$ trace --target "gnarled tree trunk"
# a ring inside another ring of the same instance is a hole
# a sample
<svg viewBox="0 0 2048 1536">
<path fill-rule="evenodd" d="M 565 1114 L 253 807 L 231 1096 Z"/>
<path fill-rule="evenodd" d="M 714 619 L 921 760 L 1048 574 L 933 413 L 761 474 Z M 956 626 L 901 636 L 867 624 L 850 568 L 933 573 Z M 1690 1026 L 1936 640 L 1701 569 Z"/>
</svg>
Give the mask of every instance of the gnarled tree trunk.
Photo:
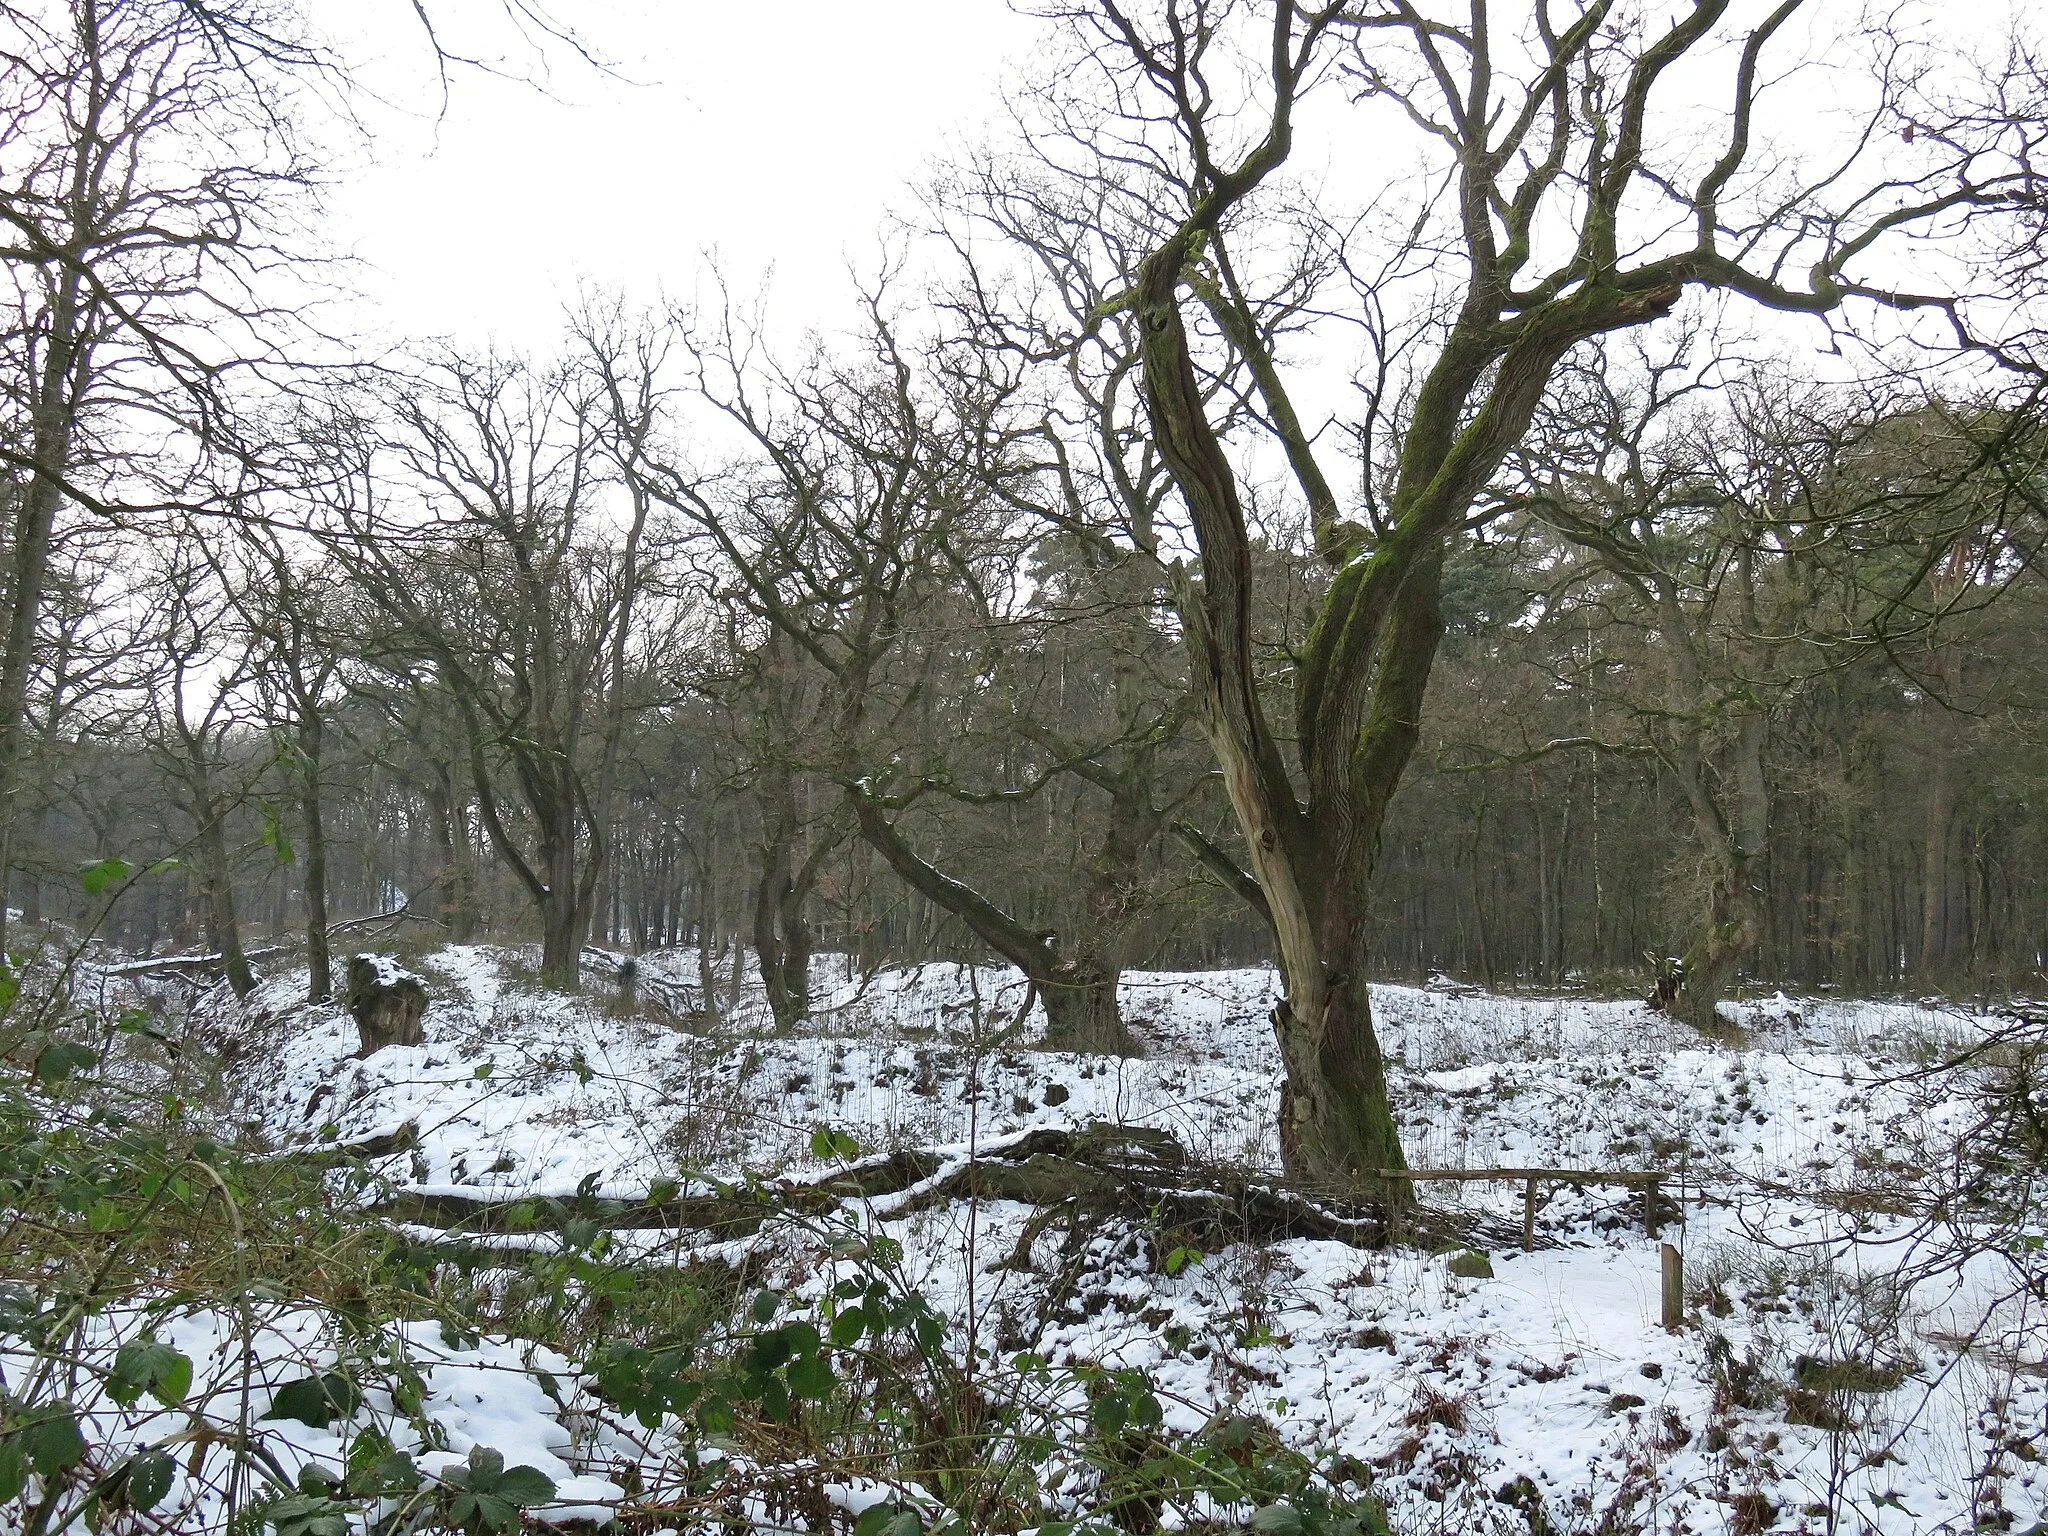
<svg viewBox="0 0 2048 1536">
<path fill-rule="evenodd" d="M 806 825 L 799 808 L 794 777 L 787 763 L 773 758 L 766 767 L 761 799 L 765 823 L 761 870 L 753 916 L 753 944 L 776 1032 L 788 1033 L 809 1016 L 811 1008 L 809 968 L 814 945 L 805 907 L 836 836 L 821 836 L 806 850 Z"/>
<path fill-rule="evenodd" d="M 1512 330 L 1494 324 L 1503 296 L 1475 291 L 1422 384 L 1399 458 L 1390 519 L 1374 538 L 1343 519 L 1249 311 L 1195 268 L 1225 212 L 1287 154 L 1285 116 L 1244 167 L 1219 180 L 1179 230 L 1145 258 L 1131 296 L 1140 329 L 1145 402 L 1155 444 L 1187 503 L 1201 555 L 1200 576 L 1179 593 L 1202 723 L 1239 822 L 1275 940 L 1286 996 L 1273 1021 L 1286 1074 L 1280 1142 L 1288 1173 L 1307 1182 L 1375 1190 L 1394 1203 L 1413 1198 L 1408 1182 L 1381 1175 L 1405 1167 L 1370 1009 L 1368 919 L 1381 829 L 1419 733 L 1419 714 L 1442 631 L 1440 592 L 1445 556 L 1473 504 L 1528 426 L 1540 394 L 1566 351 L 1590 335 L 1668 314 L 1681 288 L 1667 279 L 1633 291 L 1594 282 L 1525 315 Z M 1306 499 L 1332 580 L 1299 653 L 1294 684 L 1303 801 L 1284 762 L 1258 690 L 1251 610 L 1251 542 L 1234 472 L 1207 411 L 1180 305 L 1184 284 L 1201 293 L 1244 359 Z"/>
<path fill-rule="evenodd" d="M 1116 998 L 1117 973 L 1088 968 L 1063 953 L 1058 935 L 1032 930 L 1005 913 L 986 898 L 919 856 L 890 820 L 883 807 L 852 783 L 845 790 L 861 834 L 905 881 L 936 906 L 961 918 L 976 935 L 1021 972 L 1037 991 L 1047 1017 L 1047 1048 L 1126 1055 L 1136 1054 L 1137 1045 L 1121 1015 Z"/>
<path fill-rule="evenodd" d="M 1037 982 L 1037 996 L 1047 1018 L 1042 1044 L 1047 1049 L 1089 1054 L 1132 1056 L 1138 1054 L 1137 1042 L 1121 1012 L 1118 994 L 1119 972 L 1091 968 L 1083 964 L 1059 967 L 1053 980 Z"/>
</svg>

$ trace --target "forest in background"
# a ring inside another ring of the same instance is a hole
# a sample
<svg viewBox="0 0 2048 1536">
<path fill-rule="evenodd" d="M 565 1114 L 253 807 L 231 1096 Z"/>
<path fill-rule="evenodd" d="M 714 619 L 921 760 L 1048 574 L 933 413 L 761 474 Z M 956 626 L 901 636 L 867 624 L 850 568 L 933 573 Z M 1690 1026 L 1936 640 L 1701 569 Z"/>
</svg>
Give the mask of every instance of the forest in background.
<svg viewBox="0 0 2048 1536">
<path fill-rule="evenodd" d="M 751 953 L 782 1029 L 805 1019 L 815 953 L 867 969 L 951 957 L 1017 966 L 1061 1046 L 1125 1052 L 1122 970 L 1275 962 L 1307 1165 L 1373 1169 L 1395 1157 L 1363 981 L 1443 972 L 1492 986 L 1644 991 L 1708 1031 L 1740 986 L 2011 996 L 2039 990 L 2043 955 L 2041 366 L 2037 355 L 2042 77 L 2020 41 L 1995 58 L 1886 22 L 1844 33 L 1845 140 L 1770 89 L 1761 59 L 1824 59 L 1794 4 L 1743 23 L 1702 2 L 1651 43 L 1608 3 L 1500 37 L 1409 12 L 1169 3 L 1147 21 L 1111 3 L 1055 17 L 1071 68 L 1019 80 L 1013 131 L 940 164 L 917 192 L 929 233 L 859 281 L 835 328 L 795 341 L 721 278 L 687 306 L 586 294 L 546 355 L 329 334 L 321 297 L 339 276 L 316 236 L 347 67 L 290 16 L 232 4 L 77 0 L 7 11 L 9 336 L 6 637 L 0 657 L 0 848 L 12 910 L 143 954 L 210 953 L 239 996 L 269 949 L 302 946 L 316 1000 L 335 990 L 332 951 L 399 926 L 539 945 L 546 982 L 575 990 L 585 946 L 696 948 L 704 997 L 732 996 Z M 1415 162 L 1349 200 L 1289 171 L 1298 116 L 1398 102 Z M 1665 77 L 1681 58 L 1720 81 L 1706 110 Z"/>
<path fill-rule="evenodd" d="M 310 878 L 337 922 L 393 913 L 454 939 L 536 940 L 535 898 L 513 865 L 540 833 L 528 776 L 503 743 L 535 717 L 564 731 L 577 775 L 605 775 L 584 937 L 615 949 L 702 945 L 725 994 L 739 947 L 845 952 L 863 967 L 988 956 L 974 930 L 903 879 L 861 834 L 834 774 L 895 774 L 896 824 L 928 861 L 1036 930 L 1076 936 L 1117 913 L 1119 963 L 1162 969 L 1262 964 L 1270 953 L 1255 912 L 1205 869 L 1186 831 L 1227 846 L 1236 835 L 1191 725 L 1162 590 L 1116 551 L 999 517 L 950 537 L 903 609 L 886 680 L 887 739 L 835 740 L 831 679 L 790 641 L 761 633 L 759 612 L 692 529 L 653 517 L 636 552 L 599 519 L 573 520 L 536 484 L 504 487 L 491 515 L 413 539 L 378 560 L 209 525 L 161 533 L 139 546 L 83 528 L 69 537 L 34 695 L 10 900 L 31 926 L 54 918 L 145 954 L 291 942 L 304 932 Z M 1696 736 L 1717 791 L 1758 793 L 1763 925 L 1742 969 L 1752 985 L 1987 996 L 2038 993 L 2048 924 L 2048 753 L 2043 753 L 2048 637 L 2032 535 L 2013 527 L 2006 576 L 1949 602 L 1945 572 L 1970 569 L 1977 508 L 1915 593 L 1928 607 L 1887 644 L 1863 626 L 1901 564 L 1925 557 L 1909 523 L 1846 570 L 1769 547 L 1782 518 L 1824 519 L 1831 496 L 1862 518 L 1883 493 L 1855 468 L 1869 437 L 1956 426 L 1925 413 L 1868 424 L 1781 420 L 1785 442 L 1753 444 L 1714 508 L 1661 509 L 1678 626 L 1535 510 L 1514 513 L 1457 552 L 1447 581 L 1446 638 L 1380 875 L 1374 948 L 1389 979 L 1443 974 L 1492 987 L 1647 988 L 1654 956 L 1682 954 L 1703 919 L 1703 852 L 1673 753 Z M 1321 568 L 1280 533 L 1263 551 L 1263 643 L 1279 650 L 1301 626 Z M 107 858 L 177 864 L 127 885 L 110 909 L 77 873 Z M 567 440 L 553 469 L 595 501 L 620 472 Z M 544 700 L 457 693 L 477 680 L 553 674 L 561 696 Z M 1674 699 L 1673 646 L 1698 650 L 1709 675 L 1693 699 Z M 564 422 L 500 416 L 498 457 Z M 1149 827 L 1130 833 L 1106 774 L 1131 774 Z M 210 893 L 201 829 L 218 819 L 226 899 Z M 1747 503 L 1755 476 L 1783 477 L 1783 507 Z M 420 604 L 411 626 L 376 597 L 385 581 Z M 195 718 L 187 732 L 151 706 L 175 697 Z M 306 767 L 316 755 L 321 822 L 312 833 Z M 538 554 L 540 580 L 521 581 L 521 554 Z M 493 848 L 484 795 L 511 851 Z M 579 803 L 574 845 L 591 860 Z"/>
</svg>

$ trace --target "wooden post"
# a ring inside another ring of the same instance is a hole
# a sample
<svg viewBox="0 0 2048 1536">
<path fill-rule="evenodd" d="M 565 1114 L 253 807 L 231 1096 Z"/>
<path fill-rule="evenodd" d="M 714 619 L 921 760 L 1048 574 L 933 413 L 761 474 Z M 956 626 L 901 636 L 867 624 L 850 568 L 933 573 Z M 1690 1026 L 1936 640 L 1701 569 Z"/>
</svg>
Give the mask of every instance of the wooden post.
<svg viewBox="0 0 2048 1536">
<path fill-rule="evenodd" d="M 1537 1204 L 1537 1180 L 1532 1176 L 1525 1183 L 1523 1206 L 1522 1241 L 1523 1252 L 1532 1252 L 1535 1219 Z"/>
<path fill-rule="evenodd" d="M 1662 1278 L 1661 1295 L 1662 1324 L 1666 1330 L 1675 1330 L 1682 1326 L 1684 1307 L 1683 1262 L 1681 1252 L 1673 1245 L 1667 1242 L 1661 1245 Z"/>
<path fill-rule="evenodd" d="M 1660 1177 L 1652 1173 L 1642 1181 L 1643 1199 L 1643 1216 L 1646 1233 L 1652 1237 L 1657 1236 L 1660 1228 Z"/>
</svg>

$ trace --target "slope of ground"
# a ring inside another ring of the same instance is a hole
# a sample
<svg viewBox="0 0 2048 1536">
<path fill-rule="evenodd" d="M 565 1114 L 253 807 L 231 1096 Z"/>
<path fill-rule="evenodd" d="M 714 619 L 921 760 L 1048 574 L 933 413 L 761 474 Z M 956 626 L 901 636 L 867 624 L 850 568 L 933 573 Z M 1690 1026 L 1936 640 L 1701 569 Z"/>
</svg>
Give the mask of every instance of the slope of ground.
<svg viewBox="0 0 2048 1536">
<path fill-rule="evenodd" d="M 1928 1007 L 1776 998 L 1735 1010 L 1741 1044 L 1709 1043 L 1633 1003 L 1497 997 L 1451 988 L 1375 988 L 1410 1163 L 1439 1170 L 1539 1165 L 1662 1171 L 1680 1210 L 1663 1235 L 1685 1254 L 1688 1325 L 1659 1327 L 1659 1247 L 1622 1189 L 1545 1190 L 1533 1253 L 1495 1240 L 1483 1265 L 1405 1248 L 1379 1254 L 1308 1238 L 1168 1253 L 1143 1223 L 1047 1223 L 1008 1201 L 876 1204 L 721 1242 L 721 1257 L 743 1248 L 796 1298 L 819 1301 L 849 1270 L 833 1234 L 887 1234 L 902 1245 L 904 1278 L 955 1324 L 955 1347 L 1147 1372 L 1178 1431 L 1248 1413 L 1295 1445 L 1367 1466 L 1398 1530 L 1923 1531 L 2025 1529 L 2048 1514 L 2039 1242 L 1916 1218 L 1912 1190 L 1957 1162 L 1982 1109 L 1965 1074 L 1931 1080 L 1911 1068 L 1997 1025 Z M 805 1034 L 773 1039 L 745 1007 L 706 1033 L 596 998 L 567 999 L 519 982 L 520 956 L 480 947 L 427 955 L 426 1044 L 358 1059 L 348 1018 L 293 1002 L 295 978 L 276 978 L 236 1018 L 240 1132 L 269 1147 L 313 1147 L 413 1129 L 418 1144 L 378 1165 L 390 1192 L 485 1198 L 645 1195 L 656 1182 L 817 1171 L 847 1150 L 815 1136 L 825 1126 L 869 1150 L 941 1146 L 959 1161 L 1028 1127 L 1106 1122 L 1165 1129 L 1206 1160 L 1272 1168 L 1278 1066 L 1265 1022 L 1275 984 L 1265 971 L 1131 976 L 1125 1000 L 1147 1055 L 1113 1061 L 1037 1051 L 1015 977 L 936 966 L 854 982 L 821 961 L 819 1019 Z M 484 1340 L 489 1367 L 466 1388 L 439 1363 L 451 1458 L 491 1433 L 544 1454 L 569 1503 L 601 1509 L 655 1452 L 529 1384 L 569 1369 Z M 1435 1185 L 1430 1198 L 1498 1236 L 1520 1226 L 1520 1184 Z M 621 1236 L 664 1264 L 706 1255 L 709 1238 L 650 1231 Z M 693 956 L 644 957 L 648 987 L 688 988 Z M 315 1436 L 298 1438 L 306 1457 L 336 1454 Z"/>
</svg>

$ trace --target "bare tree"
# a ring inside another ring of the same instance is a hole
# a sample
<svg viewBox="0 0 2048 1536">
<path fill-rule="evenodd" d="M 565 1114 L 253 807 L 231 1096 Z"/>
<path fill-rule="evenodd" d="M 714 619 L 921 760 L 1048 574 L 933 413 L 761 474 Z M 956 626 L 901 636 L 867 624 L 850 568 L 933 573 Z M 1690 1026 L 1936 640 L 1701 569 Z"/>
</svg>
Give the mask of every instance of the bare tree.
<svg viewBox="0 0 2048 1536">
<path fill-rule="evenodd" d="M 254 785 L 268 767 L 267 753 L 248 750 L 257 736 L 248 715 L 252 655 L 245 636 L 237 635 L 232 612 L 197 534 L 172 543 L 144 590 L 129 655 L 132 726 L 174 788 L 190 826 L 190 847 L 208 943 L 237 998 L 254 990 L 255 976 L 244 953 L 236 891 L 236 862 L 229 837 L 229 819 L 246 805 Z"/>
<path fill-rule="evenodd" d="M 747 786 L 756 818 L 758 875 L 751 918 L 751 937 L 764 991 L 778 1031 L 787 1032 L 811 1014 L 810 967 L 815 937 L 807 908 L 831 857 L 845 839 L 850 820 L 832 786 L 805 767 L 824 759 L 823 740 L 837 707 L 829 677 L 798 650 L 780 629 L 772 629 L 739 660 L 741 673 L 723 699 L 741 761 L 736 777 Z"/>
<path fill-rule="evenodd" d="M 4 863 L 20 795 L 24 720 L 54 542 L 67 510 L 110 516 L 193 496 L 184 474 L 210 451 L 233 447 L 231 391 L 236 377 L 275 359 L 277 323 L 251 288 L 277 251 L 273 236 L 312 178 L 290 117 L 289 82 L 322 61 L 279 29 L 266 8 L 225 0 L 204 9 L 181 0 L 67 0 L 59 6 L 0 5 L 0 272 L 13 316 L 6 339 L 4 399 L 12 417 L 0 433 L 0 457 L 18 477 L 6 509 L 9 536 L 0 651 L 0 863 Z"/>
<path fill-rule="evenodd" d="M 118 688 L 127 636 L 122 628 L 128 550 L 104 529 L 83 527 L 62 532 L 55 539 L 45 585 L 41 641 L 28 682 L 26 758 L 13 833 L 13 864 L 25 887 L 19 891 L 23 919 L 32 925 L 43 922 L 45 886 L 54 875 L 65 886 L 76 876 L 72 865 L 51 858 L 42 834 L 65 793 L 53 776 L 82 732 L 88 732 L 109 691 Z"/>
<path fill-rule="evenodd" d="M 733 331 L 693 346 L 699 394 L 752 445 L 758 459 L 723 478 L 694 474 L 651 452 L 638 467 L 651 492 L 680 511 L 719 552 L 747 607 L 832 680 L 828 753 L 815 767 L 834 781 L 862 837 L 905 883 L 1023 973 L 1047 1015 L 1047 1045 L 1093 1052 L 1134 1049 L 1116 999 L 1123 949 L 1132 921 L 1130 864 L 1172 812 L 1143 800 L 1151 781 L 1114 752 L 1153 734 L 1157 719 L 1117 720 L 1106 739 L 1065 740 L 1041 721 L 1028 760 L 987 776 L 964 771 L 960 741 L 1011 673 L 999 656 L 1021 623 L 1022 560 L 1041 529 L 1029 522 L 1023 483 L 1042 476 L 1034 423 L 1009 411 L 1011 381 L 988 355 L 938 345 L 923 357 L 901 342 L 878 300 L 870 299 L 864 366 L 819 356 L 807 368 L 761 380 L 747 368 L 747 343 Z M 1096 862 L 1101 895 L 1081 933 L 1052 932 L 947 869 L 920 840 L 913 816 L 937 805 L 1020 805 L 1069 774 L 1110 790 L 1117 807 Z M 1005 709 L 1000 716 L 1016 737 L 1021 717 Z"/>
<path fill-rule="evenodd" d="M 300 884 L 306 935 L 310 1001 L 326 1001 L 332 994 L 328 899 L 329 848 L 324 811 L 328 722 L 340 696 L 343 643 L 336 612 L 347 602 L 335 569 L 292 549 L 274 530 L 254 525 L 241 530 L 236 564 L 222 574 L 240 626 L 252 638 L 251 678 L 298 808 L 303 857 Z"/>
<path fill-rule="evenodd" d="M 1275 933 L 1287 997 L 1275 1020 L 1286 1073 L 1280 1142 L 1291 1173 L 1404 1195 L 1378 1174 L 1403 1162 L 1367 996 L 1370 908 L 1381 833 L 1411 751 L 1440 634 L 1443 568 L 1568 353 L 1588 340 L 1667 317 L 1689 287 L 1728 292 L 1782 312 L 1843 318 L 1873 308 L 1932 314 L 1965 346 L 1979 343 L 1953 295 L 1899 291 L 1874 276 L 1893 242 L 2008 205 L 2022 190 L 2038 127 L 1933 103 L 1902 72 L 1902 41 L 1878 34 L 1866 130 L 1833 165 L 1768 177 L 1754 171 L 1765 81 L 1784 78 L 1792 0 L 1745 28 L 1723 0 L 1695 0 L 1664 25 L 1610 0 L 1533 7 L 1511 22 L 1483 0 L 1455 21 L 1401 0 L 1361 7 L 1164 0 L 1145 13 L 1106 0 L 1070 13 L 1084 56 L 1115 104 L 1090 128 L 1078 174 L 1134 180 L 1159 228 L 1117 304 L 1137 316 L 1150 432 L 1187 506 L 1200 559 L 1180 594 L 1203 727 L 1215 751 Z M 1262 341 L 1248 250 L 1294 144 L 1298 107 L 1320 83 L 1348 89 L 1361 108 L 1392 114 L 1367 131 L 1403 144 L 1402 166 L 1440 179 L 1441 196 L 1421 195 L 1410 230 L 1442 290 L 1424 305 L 1412 376 L 1359 522 L 1349 519 L 1275 348 Z M 1294 715 L 1293 769 L 1271 717 L 1252 625 L 1252 550 L 1238 463 L 1211 418 L 1188 301 L 1247 375 L 1331 575 L 1311 629 L 1285 671 Z M 1674 65 L 1729 60 L 1723 103 L 1706 136 L 1695 118 L 1678 129 Z"/>
<path fill-rule="evenodd" d="M 391 626 L 383 665 L 427 670 L 460 719 L 472 795 L 492 847 L 530 895 L 541 920 L 544 977 L 551 985 L 574 989 L 608 854 L 608 808 L 621 750 L 636 713 L 634 645 L 659 645 L 662 636 L 640 608 L 647 576 L 645 499 L 623 491 L 607 473 L 601 395 L 580 366 L 541 371 L 522 363 L 446 356 L 424 369 L 424 382 L 397 392 L 384 453 L 393 460 L 389 486 L 365 472 L 336 511 L 326 537 Z M 507 781 L 533 837 L 525 841 L 507 798 Z"/>
</svg>

